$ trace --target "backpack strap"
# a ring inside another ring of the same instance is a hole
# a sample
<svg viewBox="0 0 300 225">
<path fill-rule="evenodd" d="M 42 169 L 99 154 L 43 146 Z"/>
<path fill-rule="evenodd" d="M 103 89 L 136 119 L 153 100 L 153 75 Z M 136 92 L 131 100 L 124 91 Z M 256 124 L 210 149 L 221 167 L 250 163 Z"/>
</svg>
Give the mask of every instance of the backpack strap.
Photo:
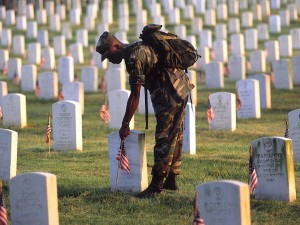
<svg viewBox="0 0 300 225">
<path fill-rule="evenodd" d="M 148 129 L 148 93 L 146 88 L 144 87 L 145 102 L 145 117 L 146 125 L 145 129 Z"/>
</svg>

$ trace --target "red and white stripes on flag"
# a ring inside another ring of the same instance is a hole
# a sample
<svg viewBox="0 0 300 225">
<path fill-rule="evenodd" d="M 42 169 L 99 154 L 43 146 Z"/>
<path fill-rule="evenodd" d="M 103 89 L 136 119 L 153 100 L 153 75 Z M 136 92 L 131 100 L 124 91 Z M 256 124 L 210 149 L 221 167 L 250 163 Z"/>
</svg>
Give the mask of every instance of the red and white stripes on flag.
<svg viewBox="0 0 300 225">
<path fill-rule="evenodd" d="M 2 111 L 2 107 L 0 105 L 0 120 L 1 120 L 3 116 Z"/>
<path fill-rule="evenodd" d="M 198 195 L 197 190 L 195 194 L 193 209 L 194 213 L 193 225 L 205 225 L 204 221 L 200 213 L 200 211 L 198 207 Z"/>
<path fill-rule="evenodd" d="M 213 109 L 210 102 L 209 98 L 208 96 L 207 109 L 207 120 L 209 125 L 210 123 L 214 118 L 214 114 Z"/>
<path fill-rule="evenodd" d="M 48 120 L 46 132 L 46 143 L 49 144 L 50 142 L 51 127 L 50 122 L 50 112 L 48 115 Z"/>
<path fill-rule="evenodd" d="M 249 167 L 249 175 L 250 189 L 252 194 L 255 190 L 257 186 L 258 182 L 255 166 L 253 162 L 252 153 L 252 146 L 250 146 L 250 150 Z"/>
<path fill-rule="evenodd" d="M 125 144 L 123 140 L 122 140 L 120 148 L 116 159 L 119 161 L 120 168 L 124 170 L 125 172 L 129 174 L 130 172 L 130 168 L 128 156 L 127 157 L 126 151 Z"/>
<path fill-rule="evenodd" d="M 236 108 L 238 112 L 241 108 L 242 104 L 240 95 L 238 91 L 236 93 Z"/>
<path fill-rule="evenodd" d="M 0 189 L 1 194 L 0 192 L 0 225 L 6 225 L 8 224 L 7 215 L 7 214 L 4 201 L 3 191 L 1 190 Z"/>
<path fill-rule="evenodd" d="M 105 123 L 106 124 L 107 124 L 111 121 L 110 118 L 109 110 L 108 110 L 106 105 L 105 104 L 103 105 L 102 106 L 99 112 L 100 117 Z"/>
</svg>

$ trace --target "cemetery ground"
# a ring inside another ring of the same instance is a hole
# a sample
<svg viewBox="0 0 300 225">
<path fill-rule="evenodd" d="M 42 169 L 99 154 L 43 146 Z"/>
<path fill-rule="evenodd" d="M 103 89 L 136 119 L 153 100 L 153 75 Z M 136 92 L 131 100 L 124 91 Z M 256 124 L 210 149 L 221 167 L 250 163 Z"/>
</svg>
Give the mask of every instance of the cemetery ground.
<svg viewBox="0 0 300 225">
<path fill-rule="evenodd" d="M 221 91 L 235 92 L 235 82 L 225 79 L 225 89 L 219 90 L 208 90 L 203 83 L 198 86 L 198 104 L 196 108 L 196 131 L 197 151 L 196 155 L 183 154 L 183 171 L 179 178 L 180 191 L 176 192 L 166 191 L 152 199 L 139 199 L 134 197 L 134 193 L 115 192 L 110 190 L 109 175 L 109 165 L 107 135 L 118 129 L 109 129 L 100 118 L 98 113 L 101 106 L 104 102 L 104 96 L 101 92 L 85 94 L 85 112 L 82 117 L 83 151 L 52 151 L 48 154 L 48 146 L 45 142 L 46 134 L 47 117 L 52 105 L 56 100 L 41 101 L 31 92 L 26 93 L 28 124 L 26 128 L 19 129 L 7 127 L 18 132 L 18 145 L 17 174 L 29 172 L 48 172 L 57 175 L 58 201 L 60 224 L 182 224 L 191 224 L 193 219 L 193 200 L 196 186 L 203 183 L 216 180 L 231 179 L 248 183 L 248 171 L 249 149 L 250 142 L 258 138 L 269 136 L 284 136 L 285 128 L 285 121 L 288 112 L 299 107 L 300 103 L 299 93 L 300 87 L 296 85 L 293 90 L 280 90 L 272 88 L 272 109 L 262 110 L 261 119 L 243 119 L 237 120 L 237 128 L 235 132 L 225 131 L 209 131 L 206 116 L 206 106 L 209 93 Z M 300 202 L 299 198 L 293 203 L 274 201 L 269 201 L 251 199 L 251 216 L 252 224 L 299 224 Z M 146 132 L 147 163 L 153 166 L 153 154 L 155 119 L 151 115 L 149 119 L 149 130 L 144 130 L 145 124 L 144 116 L 135 113 L 135 129 Z M 300 184 L 300 164 L 295 162 L 295 175 L 297 196 L 299 196 Z M 9 195 L 9 184 L 4 181 L 4 191 L 8 214 L 10 216 Z M 20 92 L 20 87 L 15 86 L 8 82 L 8 89 L 10 93 Z M 151 178 L 150 172 L 152 168 L 148 167 L 149 183 Z M 1 74 L 0 79 L 5 81 L 6 77 Z"/>
<path fill-rule="evenodd" d="M 8 93 L 21 93 L 26 95 L 27 113 L 27 127 L 21 129 L 13 127 L 4 127 L 18 132 L 18 141 L 17 174 L 29 172 L 47 172 L 57 175 L 57 183 L 59 218 L 60 225 L 137 224 L 192 224 L 193 218 L 193 203 L 196 186 L 210 181 L 221 180 L 235 180 L 248 183 L 249 146 L 252 141 L 261 137 L 276 136 L 284 136 L 285 130 L 285 122 L 288 112 L 300 108 L 300 86 L 294 86 L 293 90 L 284 90 L 276 89 L 272 85 L 272 109 L 261 109 L 261 119 L 237 119 L 236 131 L 209 131 L 206 116 L 207 99 L 210 93 L 221 91 L 236 93 L 235 82 L 225 77 L 225 88 L 219 89 L 207 89 L 203 77 L 202 82 L 197 84 L 196 129 L 196 155 L 183 153 L 182 173 L 178 178 L 180 191 L 176 192 L 166 191 L 151 199 L 139 199 L 134 197 L 134 193 L 118 192 L 111 191 L 110 182 L 108 148 L 108 135 L 118 129 L 109 129 L 99 117 L 99 111 L 105 100 L 105 95 L 99 91 L 95 93 L 85 93 L 84 113 L 82 117 L 83 151 L 52 151 L 53 141 L 51 132 L 51 151 L 49 155 L 46 140 L 46 131 L 48 114 L 57 99 L 49 100 L 39 100 L 34 93 L 21 91 L 21 87 L 13 85 L 0 71 L 0 81 L 7 81 Z M 292 203 L 277 201 L 251 199 L 251 221 L 253 225 L 275 225 L 279 224 L 296 225 L 300 224 L 300 202 L 299 198 L 300 184 L 300 163 L 294 163 L 297 200 Z M 149 115 L 149 129 L 145 130 L 145 122 L 144 115 L 135 113 L 135 129 L 146 133 L 146 142 L 148 169 L 148 183 L 151 178 L 151 165 L 153 165 L 153 148 L 154 142 L 155 120 L 153 116 Z M 129 41 L 137 40 L 134 27 L 136 22 L 132 11 L 134 7 L 130 5 L 130 29 L 127 34 Z M 7 182 L 3 182 L 5 199 L 9 222 L 10 216 L 9 186 Z M 114 4 L 114 23 L 109 26 L 109 30 L 113 33 L 118 31 L 117 16 L 117 4 Z M 53 38 L 57 33 L 50 30 L 48 25 L 39 25 L 39 29 L 49 29 L 49 43 L 53 44 Z M 299 20 L 282 29 L 280 34 L 287 34 L 292 27 L 299 27 Z M 89 44 L 94 46 L 97 32 L 95 27 L 94 31 L 89 31 Z M 89 48 L 84 48 L 85 65 L 87 65 L 90 57 Z M 15 26 L 8 26 L 14 35 L 20 34 L 24 35 L 25 31 L 16 30 Z M 75 64 L 75 70 L 80 78 L 81 65 Z M 187 25 L 190 33 L 190 21 L 182 19 L 181 24 Z M 279 34 L 270 34 L 270 40 L 276 40 Z M 66 40 L 66 46 L 75 42 L 74 34 L 72 40 Z M 264 42 L 259 40 L 258 49 L 263 49 Z M 82 24 L 72 28 L 74 32 L 84 26 Z M 203 25 L 204 27 L 214 31 L 216 27 Z M 35 42 L 35 39 L 26 38 L 26 43 Z M 99 69 L 99 77 L 104 76 L 104 70 Z M 166 24 L 167 28 L 173 32 L 173 25 Z M 299 50 L 293 50 L 293 55 L 299 54 Z M 102 19 L 98 17 L 95 22 L 99 23 Z M 267 17 L 261 21 L 267 23 Z M 15 56 L 10 52 L 10 59 Z M 249 58 L 249 51 L 244 55 Z M 24 66 L 28 60 L 23 59 Z M 0 127 L 4 128 L 1 119 Z M 245 30 L 241 26 L 241 34 Z M 268 65 L 267 73 L 271 72 Z M 153 23 L 152 18 L 147 23 Z M 84 6 L 83 13 L 87 13 Z M 127 89 L 129 89 L 127 78 Z"/>
</svg>

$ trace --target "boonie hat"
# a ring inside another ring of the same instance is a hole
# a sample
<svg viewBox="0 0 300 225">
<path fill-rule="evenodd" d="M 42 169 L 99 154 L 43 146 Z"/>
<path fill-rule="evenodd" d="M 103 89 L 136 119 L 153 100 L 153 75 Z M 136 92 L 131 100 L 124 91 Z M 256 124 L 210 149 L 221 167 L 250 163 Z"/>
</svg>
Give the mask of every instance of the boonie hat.
<svg viewBox="0 0 300 225">
<path fill-rule="evenodd" d="M 110 32 L 105 31 L 100 37 L 97 43 L 96 47 L 96 51 L 102 55 L 101 60 L 102 61 L 103 61 L 108 57 L 109 53 L 110 47 L 114 39 L 114 36 L 109 33 Z"/>
</svg>

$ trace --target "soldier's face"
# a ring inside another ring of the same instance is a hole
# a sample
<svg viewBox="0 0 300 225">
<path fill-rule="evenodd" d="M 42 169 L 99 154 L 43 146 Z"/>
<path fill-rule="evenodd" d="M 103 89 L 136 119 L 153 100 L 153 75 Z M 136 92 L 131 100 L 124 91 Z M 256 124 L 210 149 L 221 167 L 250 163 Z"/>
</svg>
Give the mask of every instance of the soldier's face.
<svg viewBox="0 0 300 225">
<path fill-rule="evenodd" d="M 110 48 L 109 54 L 107 58 L 110 62 L 114 64 L 118 64 L 121 63 L 122 59 L 123 59 L 122 48 L 119 44 L 112 44 L 112 46 Z"/>
</svg>

